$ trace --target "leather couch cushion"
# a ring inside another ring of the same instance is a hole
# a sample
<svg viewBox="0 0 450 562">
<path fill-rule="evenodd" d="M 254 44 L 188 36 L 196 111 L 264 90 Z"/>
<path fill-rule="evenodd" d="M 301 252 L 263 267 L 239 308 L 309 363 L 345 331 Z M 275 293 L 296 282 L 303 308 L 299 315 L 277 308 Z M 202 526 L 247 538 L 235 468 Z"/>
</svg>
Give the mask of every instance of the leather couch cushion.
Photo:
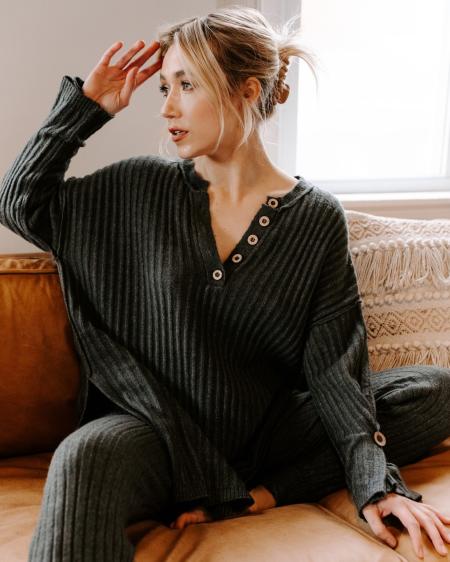
<svg viewBox="0 0 450 562">
<path fill-rule="evenodd" d="M 135 562 L 229 562 L 237 560 L 241 562 L 292 562 L 296 560 L 311 560 L 323 562 L 397 562 L 405 560 L 391 549 L 358 528 L 347 524 L 324 507 L 317 504 L 296 504 L 273 509 L 259 514 L 189 526 L 182 530 L 173 530 L 157 521 L 147 520 L 134 524 L 127 529 L 127 534 L 136 546 Z M 33 532 L 37 521 L 46 474 L 52 454 L 48 453 L 0 460 L 0 561 L 22 562 L 26 560 Z"/>
<path fill-rule="evenodd" d="M 35 453 L 54 450 L 59 442 L 74 429 L 76 421 L 76 403 L 79 387 L 79 368 L 56 265 L 51 254 L 38 252 L 29 254 L 0 254 L 0 339 L 2 346 L 0 357 L 0 457 Z"/>
</svg>

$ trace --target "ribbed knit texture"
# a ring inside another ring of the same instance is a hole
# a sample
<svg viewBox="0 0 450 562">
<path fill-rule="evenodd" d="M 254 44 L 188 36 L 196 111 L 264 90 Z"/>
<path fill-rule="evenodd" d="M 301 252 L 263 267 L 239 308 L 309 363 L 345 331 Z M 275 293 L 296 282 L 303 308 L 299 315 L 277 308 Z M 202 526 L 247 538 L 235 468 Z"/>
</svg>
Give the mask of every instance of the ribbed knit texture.
<svg viewBox="0 0 450 562">
<path fill-rule="evenodd" d="M 47 476 L 38 520 L 31 539 L 27 562 L 132 562 L 135 558 L 135 546 L 129 539 L 126 528 L 133 523 L 151 517 L 162 521 L 171 495 L 171 481 L 169 471 L 169 459 L 163 443 L 152 428 L 129 414 L 114 412 L 87 423 L 66 437 L 56 449 L 52 457 Z"/>
<path fill-rule="evenodd" d="M 234 467 L 252 439 L 252 434 L 269 410 L 277 390 L 285 386 L 310 389 L 317 408 L 344 465 L 349 487 L 358 511 L 369 501 L 383 496 L 396 480 L 401 493 L 417 500 L 421 495 L 407 489 L 396 470 L 387 464 L 383 449 L 374 440 L 373 433 L 380 429 L 370 388 L 366 334 L 356 280 L 348 246 L 348 233 L 344 210 L 336 197 L 297 176 L 298 184 L 283 197 L 268 197 L 224 265 L 220 261 L 211 225 L 207 182 L 196 173 L 193 160 L 169 159 L 153 155 L 132 157 L 106 166 L 84 177 L 63 179 L 71 159 L 89 136 L 114 117 L 82 93 L 82 79 L 64 76 L 52 111 L 7 172 L 0 188 L 0 222 L 33 244 L 54 254 L 81 367 L 80 422 L 86 404 L 87 376 L 109 398 L 129 413 L 153 425 L 167 445 L 172 464 L 175 502 L 184 507 L 200 503 L 208 507 L 214 517 L 221 518 L 240 511 L 253 503 L 243 479 Z"/>
</svg>

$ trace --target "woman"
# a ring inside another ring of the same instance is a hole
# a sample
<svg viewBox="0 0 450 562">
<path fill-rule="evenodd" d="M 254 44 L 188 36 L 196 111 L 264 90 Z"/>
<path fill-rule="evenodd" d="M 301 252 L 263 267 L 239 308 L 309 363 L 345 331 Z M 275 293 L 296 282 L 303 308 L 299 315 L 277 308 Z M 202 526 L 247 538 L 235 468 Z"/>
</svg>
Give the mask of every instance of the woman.
<svg viewBox="0 0 450 562">
<path fill-rule="evenodd" d="M 0 220 L 4 225 L 55 256 L 83 374 L 78 427 L 57 446 L 49 468 L 41 511 L 30 549 L 30 561 L 63 560 L 133 560 L 134 549 L 123 531 L 135 519 L 157 517 L 178 529 L 193 523 L 257 513 L 277 505 L 316 500 L 347 485 L 358 513 L 378 537 L 395 547 L 395 538 L 381 518 L 394 515 L 407 527 L 418 556 L 423 548 L 420 527 L 424 527 L 439 553 L 449 541 L 448 518 L 407 487 L 396 466 L 417 460 L 450 434 L 450 369 L 419 365 L 387 370 L 372 375 L 369 371 L 366 332 L 348 242 L 345 213 L 337 198 L 295 175 L 295 180 L 270 161 L 260 136 L 260 128 L 290 92 L 284 80 L 290 56 L 311 60 L 288 28 L 278 34 L 257 10 L 239 7 L 219 10 L 202 18 L 192 18 L 160 32 L 159 40 L 146 47 L 140 40 L 113 65 L 111 59 L 122 48 L 122 41 L 110 46 L 86 80 L 65 76 L 51 113 L 6 174 L 0 193 Z M 84 177 L 63 179 L 70 160 L 87 138 L 129 104 L 133 92 L 159 70 L 164 101 L 161 112 L 180 156 L 173 161 L 160 156 L 133 157 L 110 165 Z M 140 68 L 160 48 L 159 60 L 144 69 Z"/>
</svg>

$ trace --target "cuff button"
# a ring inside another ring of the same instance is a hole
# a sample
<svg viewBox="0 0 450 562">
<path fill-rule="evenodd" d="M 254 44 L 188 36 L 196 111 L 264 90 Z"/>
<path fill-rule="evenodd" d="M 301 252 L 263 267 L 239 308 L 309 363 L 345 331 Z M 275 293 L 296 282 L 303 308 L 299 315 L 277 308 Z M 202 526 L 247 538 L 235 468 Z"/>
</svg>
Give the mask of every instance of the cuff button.
<svg viewBox="0 0 450 562">
<path fill-rule="evenodd" d="M 381 446 L 384 446 L 386 443 L 386 439 L 385 435 L 381 432 L 380 431 L 376 431 L 374 434 L 374 439 L 377 444 Z"/>
</svg>

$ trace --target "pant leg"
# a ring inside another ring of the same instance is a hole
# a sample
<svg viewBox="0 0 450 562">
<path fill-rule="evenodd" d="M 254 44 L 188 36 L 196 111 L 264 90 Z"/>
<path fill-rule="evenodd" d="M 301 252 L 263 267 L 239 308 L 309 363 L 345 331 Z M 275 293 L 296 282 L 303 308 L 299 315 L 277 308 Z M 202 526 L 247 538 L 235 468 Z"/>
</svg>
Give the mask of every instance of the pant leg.
<svg viewBox="0 0 450 562">
<path fill-rule="evenodd" d="M 28 562 L 132 562 L 135 549 L 125 534 L 126 527 L 133 522 L 145 518 L 156 518 L 171 504 L 172 483 L 169 456 L 162 441 L 152 427 L 126 412 L 118 409 L 83 425 L 65 438 L 55 450 L 48 471 L 39 518 L 31 540 Z"/>
<path fill-rule="evenodd" d="M 291 474 L 293 469 L 298 475 L 299 496 L 292 499 L 292 503 L 317 501 L 325 496 L 346 486 L 345 475 L 342 464 L 316 411 L 309 391 L 294 393 L 290 403 L 273 427 L 271 433 L 258 441 L 258 451 L 254 451 L 248 465 L 254 467 L 247 469 L 249 488 L 261 484 L 266 486 L 276 499 L 289 495 L 282 488 L 283 472 Z M 372 373 L 371 381 L 377 408 L 377 419 L 386 438 L 385 452 L 387 460 L 399 466 L 412 463 L 426 456 L 432 447 L 450 436 L 450 369 L 427 365 L 414 365 L 394 368 Z M 260 463 L 258 467 L 254 466 L 257 456 Z"/>
</svg>

